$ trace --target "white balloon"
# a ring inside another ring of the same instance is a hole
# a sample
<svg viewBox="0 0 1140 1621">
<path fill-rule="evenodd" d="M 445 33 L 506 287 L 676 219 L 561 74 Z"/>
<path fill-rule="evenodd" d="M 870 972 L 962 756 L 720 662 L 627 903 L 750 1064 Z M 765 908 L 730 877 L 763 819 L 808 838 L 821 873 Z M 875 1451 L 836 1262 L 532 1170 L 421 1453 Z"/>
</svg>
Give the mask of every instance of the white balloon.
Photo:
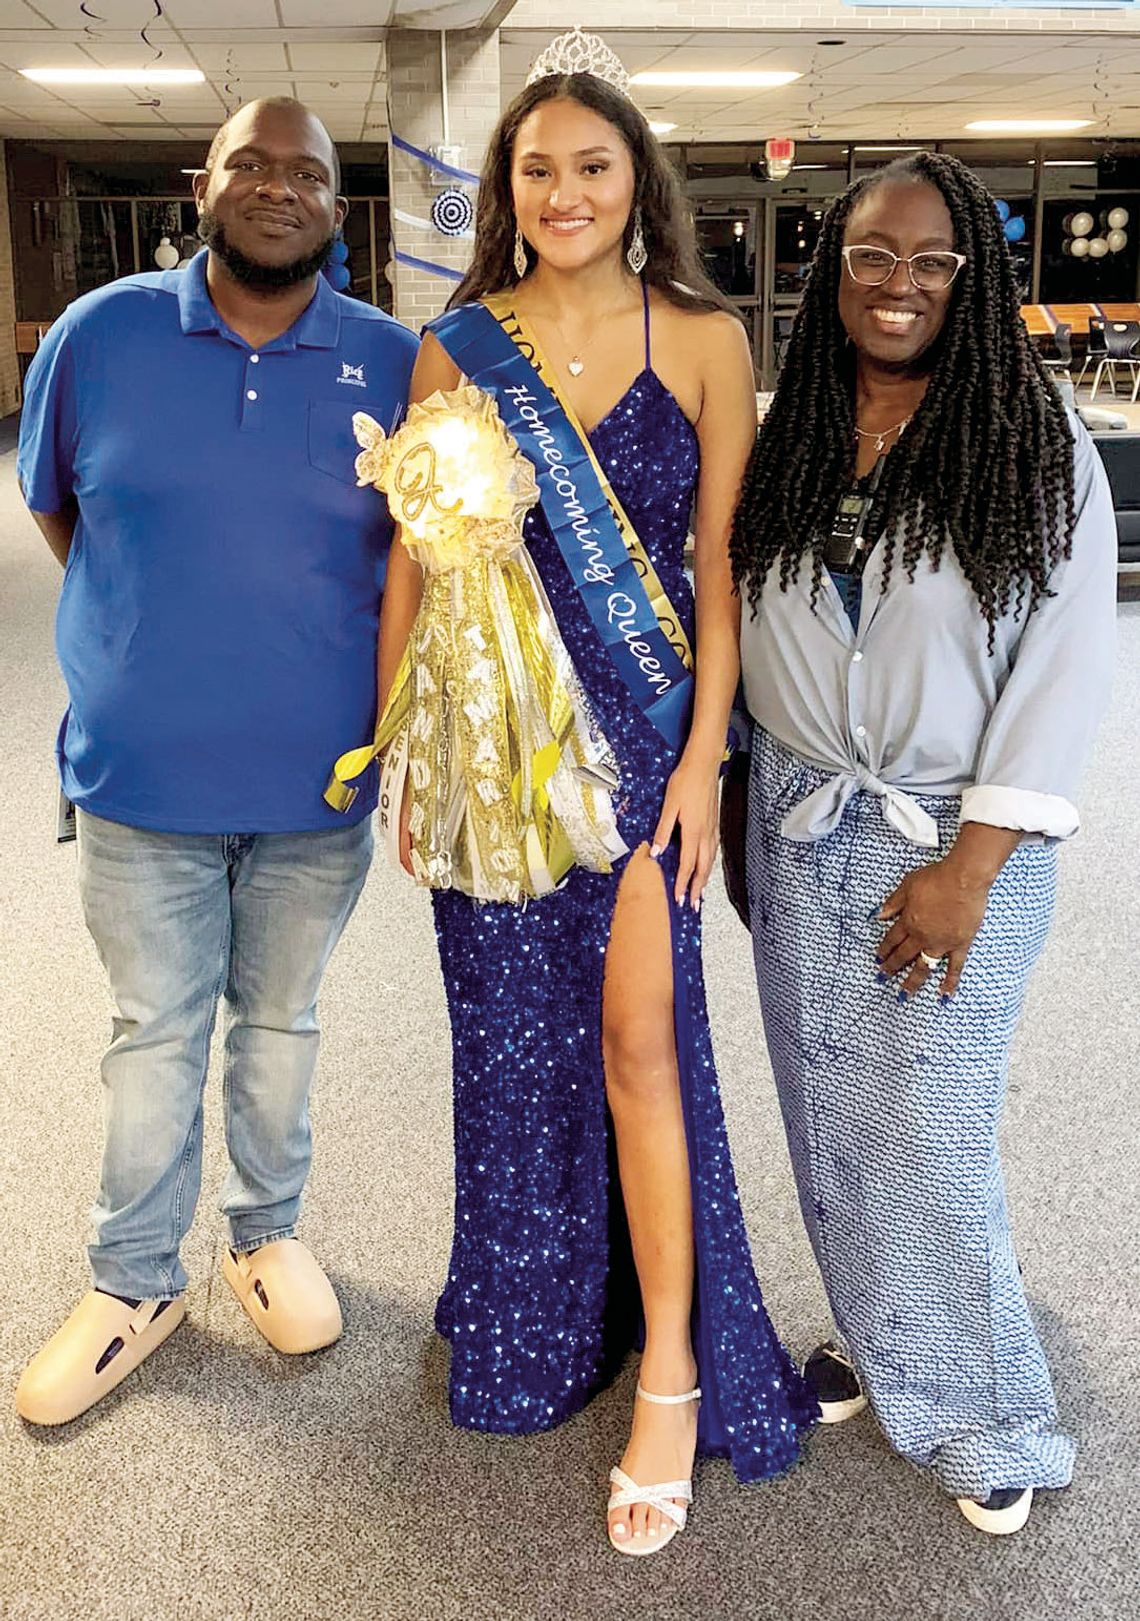
<svg viewBox="0 0 1140 1621">
<path fill-rule="evenodd" d="M 1123 229 L 1115 228 L 1109 231 L 1106 239 L 1110 253 L 1117 253 L 1123 250 L 1127 243 L 1127 234 Z"/>
<path fill-rule="evenodd" d="M 172 244 L 168 236 L 163 236 L 154 252 L 154 259 L 159 268 L 166 270 L 177 267 L 180 257 L 180 253 Z"/>
<path fill-rule="evenodd" d="M 1092 230 L 1095 222 L 1092 214 L 1086 211 L 1080 211 L 1073 216 L 1069 226 L 1074 237 L 1087 237 Z"/>
<path fill-rule="evenodd" d="M 1109 250 L 1108 242 L 1102 237 L 1097 237 L 1090 240 L 1088 250 L 1090 257 L 1098 259 L 1105 256 Z"/>
<path fill-rule="evenodd" d="M 1108 213 L 1107 222 L 1112 231 L 1122 231 L 1127 225 L 1129 221 L 1129 213 L 1127 209 L 1120 207 L 1115 207 Z"/>
<path fill-rule="evenodd" d="M 1089 242 L 1087 237 L 1081 236 L 1073 239 L 1070 245 L 1070 252 L 1073 257 L 1082 258 L 1088 255 L 1089 251 Z"/>
</svg>

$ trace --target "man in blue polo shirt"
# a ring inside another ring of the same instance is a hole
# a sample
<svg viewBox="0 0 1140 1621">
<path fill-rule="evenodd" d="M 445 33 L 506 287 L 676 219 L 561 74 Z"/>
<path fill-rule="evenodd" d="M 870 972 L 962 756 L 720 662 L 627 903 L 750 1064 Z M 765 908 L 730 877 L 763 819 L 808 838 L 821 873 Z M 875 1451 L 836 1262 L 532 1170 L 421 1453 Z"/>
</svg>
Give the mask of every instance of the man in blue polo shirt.
<svg viewBox="0 0 1140 1621">
<path fill-rule="evenodd" d="M 205 248 L 185 270 L 127 277 L 80 299 L 53 325 L 28 374 L 18 467 L 24 498 L 65 571 L 56 638 L 70 699 L 57 745 L 64 791 L 77 808 L 81 900 L 115 998 L 114 1040 L 105 1058 L 106 1140 L 90 1257 L 95 1286 L 23 1373 L 16 1406 L 31 1423 L 64 1423 L 97 1402 L 170 1334 L 184 1315 L 181 1245 L 200 1189 L 203 1091 L 217 1000 L 225 1000 L 226 1278 L 264 1336 L 282 1352 L 313 1351 L 340 1334 L 340 1306 L 315 1257 L 293 1236 L 311 1156 L 307 1104 L 319 1039 L 315 1005 L 322 972 L 361 891 L 370 860 L 374 781 L 344 818 L 322 801 L 330 761 L 344 737 L 366 736 L 375 720 L 377 612 L 390 533 L 374 490 L 355 487 L 352 412 L 363 409 L 390 429 L 403 409 L 417 341 L 385 314 L 335 293 L 320 274 L 345 214 L 336 150 L 325 128 L 298 103 L 277 98 L 243 107 L 219 132 L 195 187 Z"/>
</svg>

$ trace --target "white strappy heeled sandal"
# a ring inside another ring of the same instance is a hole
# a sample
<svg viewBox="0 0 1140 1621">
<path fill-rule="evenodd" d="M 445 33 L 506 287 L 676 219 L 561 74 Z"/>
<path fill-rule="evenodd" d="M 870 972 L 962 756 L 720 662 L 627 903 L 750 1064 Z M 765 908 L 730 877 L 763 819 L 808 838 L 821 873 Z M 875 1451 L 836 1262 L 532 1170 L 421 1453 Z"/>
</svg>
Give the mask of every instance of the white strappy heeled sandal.
<svg viewBox="0 0 1140 1621">
<path fill-rule="evenodd" d="M 609 1477 L 611 1484 L 619 1488 L 610 1496 L 607 1506 L 607 1533 L 612 1547 L 621 1554 L 642 1557 L 659 1552 L 685 1527 L 693 1492 L 691 1479 L 651 1485 L 639 1485 L 619 1467 L 613 1467 Z M 608 1515 L 613 1509 L 627 1507 L 642 1503 L 654 1509 L 671 1523 L 652 1539 L 642 1539 L 640 1543 L 631 1538 L 617 1540 L 608 1526 Z M 646 1391 L 639 1383 L 635 1392 L 638 1398 L 654 1404 L 673 1406 L 699 1401 L 702 1395 L 699 1388 L 679 1395 L 661 1396 Z"/>
</svg>

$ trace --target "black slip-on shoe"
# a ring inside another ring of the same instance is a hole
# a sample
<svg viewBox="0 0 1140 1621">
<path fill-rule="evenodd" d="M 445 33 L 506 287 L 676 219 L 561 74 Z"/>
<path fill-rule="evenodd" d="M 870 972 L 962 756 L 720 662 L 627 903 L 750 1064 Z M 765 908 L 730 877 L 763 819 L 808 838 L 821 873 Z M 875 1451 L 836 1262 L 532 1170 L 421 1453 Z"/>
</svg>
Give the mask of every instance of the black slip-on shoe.
<svg viewBox="0 0 1140 1621">
<path fill-rule="evenodd" d="M 826 1342 L 813 1351 L 804 1365 L 804 1377 L 814 1390 L 821 1412 L 821 1422 L 828 1425 L 843 1422 L 862 1412 L 868 1406 L 868 1399 L 862 1388 L 853 1363 L 844 1351 L 833 1342 Z"/>
</svg>

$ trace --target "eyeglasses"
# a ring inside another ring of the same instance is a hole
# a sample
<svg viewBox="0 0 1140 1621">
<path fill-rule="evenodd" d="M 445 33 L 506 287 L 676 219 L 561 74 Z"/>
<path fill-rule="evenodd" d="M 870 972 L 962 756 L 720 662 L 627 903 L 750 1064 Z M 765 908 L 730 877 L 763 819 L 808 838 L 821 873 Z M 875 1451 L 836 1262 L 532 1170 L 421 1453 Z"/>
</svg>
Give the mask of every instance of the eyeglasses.
<svg viewBox="0 0 1140 1621">
<path fill-rule="evenodd" d="M 928 291 L 944 290 L 951 285 L 967 261 L 966 256 L 948 251 L 922 252 L 905 258 L 884 248 L 870 245 L 851 245 L 842 247 L 843 260 L 852 279 L 859 284 L 867 286 L 881 286 L 890 280 L 900 262 L 906 264 L 912 285 L 917 289 Z"/>
</svg>

